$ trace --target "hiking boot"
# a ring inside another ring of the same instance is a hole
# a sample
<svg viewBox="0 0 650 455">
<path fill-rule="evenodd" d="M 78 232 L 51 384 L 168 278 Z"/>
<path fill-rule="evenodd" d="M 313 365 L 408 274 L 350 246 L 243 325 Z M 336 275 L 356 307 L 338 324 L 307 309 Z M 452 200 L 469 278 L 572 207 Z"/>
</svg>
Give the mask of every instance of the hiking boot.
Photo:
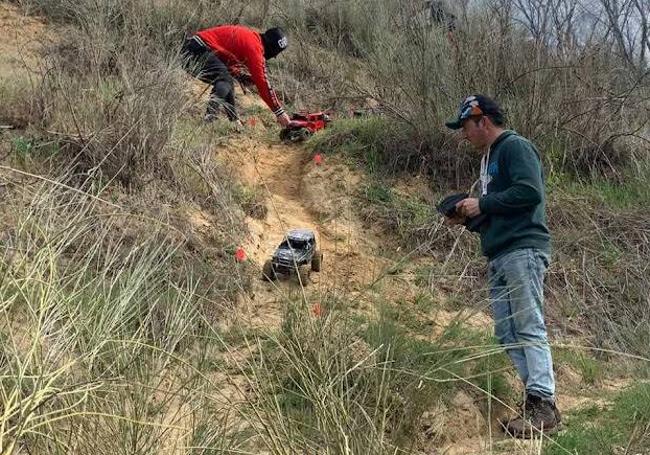
<svg viewBox="0 0 650 455">
<path fill-rule="evenodd" d="M 525 403 L 521 415 L 510 420 L 504 426 L 505 431 L 510 435 L 517 438 L 529 439 L 544 434 L 548 435 L 556 433 L 560 429 L 561 417 L 559 411 L 553 402 L 534 395 L 528 395 Z"/>
<path fill-rule="evenodd" d="M 505 432 L 506 426 L 512 421 L 521 418 L 523 412 L 526 401 L 518 401 L 515 407 L 516 410 L 514 415 L 505 415 L 498 418 L 497 420 L 501 425 Z M 561 429 L 562 416 L 559 410 L 554 403 L 553 407 L 557 423 L 558 423 L 559 429 Z"/>
<path fill-rule="evenodd" d="M 506 415 L 502 416 L 497 419 L 500 425 L 505 429 L 510 422 L 518 418 L 522 415 L 524 407 L 525 401 L 518 401 L 515 407 L 515 415 Z"/>
<path fill-rule="evenodd" d="M 205 123 L 209 124 L 214 122 L 220 118 L 220 113 L 209 112 L 204 115 L 203 119 Z M 244 127 L 243 123 L 239 117 L 232 117 L 228 116 L 228 120 L 237 126 L 242 128 Z"/>
<path fill-rule="evenodd" d="M 561 430 L 562 428 L 562 417 L 560 412 L 555 403 L 553 403 L 553 407 L 556 420 L 557 424 L 558 430 Z"/>
</svg>

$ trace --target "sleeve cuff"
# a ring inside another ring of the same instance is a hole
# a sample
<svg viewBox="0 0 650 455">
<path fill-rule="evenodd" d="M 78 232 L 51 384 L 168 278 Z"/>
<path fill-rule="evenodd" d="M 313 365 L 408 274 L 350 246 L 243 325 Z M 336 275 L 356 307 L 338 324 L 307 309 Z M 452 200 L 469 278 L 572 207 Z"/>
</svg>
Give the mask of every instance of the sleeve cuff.
<svg viewBox="0 0 650 455">
<path fill-rule="evenodd" d="M 479 198 L 479 206 L 481 213 L 485 214 L 490 212 L 489 211 L 489 203 L 490 205 L 489 199 L 486 196 Z"/>
<path fill-rule="evenodd" d="M 275 117 L 279 117 L 286 113 L 283 107 L 281 107 L 272 112 L 277 116 Z"/>
</svg>

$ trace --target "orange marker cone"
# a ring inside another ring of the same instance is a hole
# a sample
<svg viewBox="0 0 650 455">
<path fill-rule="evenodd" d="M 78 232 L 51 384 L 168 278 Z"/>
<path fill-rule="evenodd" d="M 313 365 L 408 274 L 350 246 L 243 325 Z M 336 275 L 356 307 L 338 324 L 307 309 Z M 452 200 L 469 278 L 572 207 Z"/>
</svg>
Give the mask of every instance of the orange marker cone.
<svg viewBox="0 0 650 455">
<path fill-rule="evenodd" d="M 234 255 L 237 262 L 242 262 L 246 260 L 246 254 L 243 248 L 241 246 L 237 248 Z"/>
</svg>

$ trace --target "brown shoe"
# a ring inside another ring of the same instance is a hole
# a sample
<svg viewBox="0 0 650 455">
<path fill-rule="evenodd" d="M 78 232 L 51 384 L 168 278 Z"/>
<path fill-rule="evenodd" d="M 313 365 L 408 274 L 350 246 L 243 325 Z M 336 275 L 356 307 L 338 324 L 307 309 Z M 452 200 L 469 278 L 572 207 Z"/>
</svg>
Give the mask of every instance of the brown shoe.
<svg viewBox="0 0 650 455">
<path fill-rule="evenodd" d="M 557 403 L 551 403 L 553 410 L 556 422 L 556 424 L 554 430 L 552 430 L 552 433 L 546 432 L 547 434 L 551 434 L 556 433 L 559 431 L 563 430 L 562 417 L 560 412 L 556 404 Z"/>
<path fill-rule="evenodd" d="M 556 433 L 560 428 L 561 416 L 554 403 L 533 395 L 528 395 L 521 415 L 509 421 L 504 427 L 505 431 L 510 435 L 517 438 L 529 439 L 544 434 L 548 435 Z"/>
<path fill-rule="evenodd" d="M 497 419 L 499 423 L 502 427 L 505 432 L 508 424 L 512 421 L 518 418 L 522 415 L 524 408 L 525 401 L 518 401 L 514 409 L 515 414 L 507 415 L 503 415 Z"/>
</svg>

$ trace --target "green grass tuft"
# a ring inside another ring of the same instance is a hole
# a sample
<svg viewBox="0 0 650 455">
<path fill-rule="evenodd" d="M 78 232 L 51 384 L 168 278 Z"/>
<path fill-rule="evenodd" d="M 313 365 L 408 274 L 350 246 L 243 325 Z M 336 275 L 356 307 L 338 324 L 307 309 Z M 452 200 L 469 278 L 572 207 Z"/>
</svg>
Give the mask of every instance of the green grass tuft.
<svg viewBox="0 0 650 455">
<path fill-rule="evenodd" d="M 650 446 L 650 383 L 641 383 L 621 392 L 614 398 L 612 406 L 604 409 L 594 406 L 588 408 L 567 416 L 567 429 L 554 439 L 555 444 L 547 444 L 544 455 L 556 455 L 569 453 L 584 454 L 614 455 L 620 453 L 621 448 L 627 448 L 627 453 L 640 453 L 645 454 Z"/>
</svg>

